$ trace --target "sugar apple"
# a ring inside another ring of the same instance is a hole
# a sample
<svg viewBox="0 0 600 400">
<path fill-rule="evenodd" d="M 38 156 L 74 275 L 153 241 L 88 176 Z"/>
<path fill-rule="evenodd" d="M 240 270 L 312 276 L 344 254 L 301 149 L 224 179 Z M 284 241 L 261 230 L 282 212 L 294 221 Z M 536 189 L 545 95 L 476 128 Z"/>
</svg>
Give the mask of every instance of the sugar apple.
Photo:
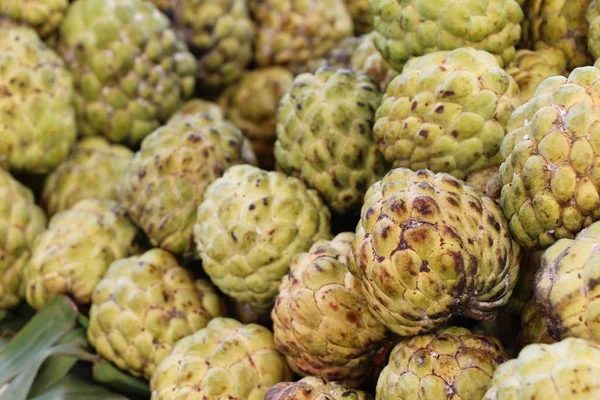
<svg viewBox="0 0 600 400">
<path fill-rule="evenodd" d="M 479 170 L 469 174 L 465 180 L 466 184 L 478 190 L 488 197 L 494 200 L 499 200 L 502 186 L 499 174 L 499 164 L 485 169 Z"/>
<path fill-rule="evenodd" d="M 403 167 L 391 171 L 380 181 L 372 185 L 367 192 L 348 263 L 349 271 L 362 282 L 362 289 L 371 310 L 389 329 L 401 336 L 410 336 L 436 329 L 449 320 L 452 315 L 461 314 L 478 319 L 493 318 L 495 312 L 506 303 L 512 292 L 518 276 L 520 251 L 518 246 L 509 236 L 507 224 L 496 202 L 447 174 L 421 170 L 414 172 Z"/>
<path fill-rule="evenodd" d="M 375 355 L 386 335 L 386 328 L 369 312 L 366 300 L 361 293 L 360 282 L 349 273 L 346 264 L 346 257 L 350 249 L 355 233 L 345 232 L 334 237 L 332 241 L 320 241 L 315 243 L 308 252 L 296 255 L 291 262 L 289 274 L 282 279 L 272 313 L 274 337 L 277 349 L 284 354 L 292 370 L 301 375 L 313 375 L 336 381 L 342 381 L 353 387 L 358 386 L 371 372 Z"/>
<path fill-rule="evenodd" d="M 352 20 L 344 4 L 344 0 L 250 0 L 250 10 L 258 26 L 257 39 L 255 49 L 255 60 L 258 66 L 280 65 L 288 68 L 296 74 L 309 71 L 306 64 L 310 61 L 318 59 L 323 56 L 341 40 L 352 35 L 353 27 Z"/>
<path fill-rule="evenodd" d="M 328 66 L 330 67 L 339 68 L 351 69 L 351 64 L 350 62 L 353 54 L 356 50 L 361 41 L 360 37 L 351 36 L 345 38 L 336 44 L 337 45 L 320 58 L 315 60 L 310 60 L 307 64 L 307 72 L 314 72 L 320 68 Z"/>
<path fill-rule="evenodd" d="M 407 339 L 398 343 L 391 353 L 388 365 L 382 372 L 377 383 L 376 400 L 426 400 L 430 399 L 443 400 L 480 400 L 487 389 L 495 369 L 507 359 L 501 344 L 495 337 L 472 334 L 468 329 L 457 327 L 448 327 L 432 333 Z"/>
<path fill-rule="evenodd" d="M 503 187 L 501 194 L 501 205 L 505 216 L 510 222 L 510 228 L 513 238 L 525 248 L 536 249 L 546 248 L 560 238 L 573 238 L 576 233 L 600 218 L 600 158 L 597 153 L 597 144 L 600 140 L 599 122 L 595 109 L 600 102 L 600 69 L 592 67 L 583 67 L 575 70 L 567 77 L 557 76 L 546 79 L 541 83 L 532 99 L 513 113 L 507 126 L 508 133 L 502 144 L 501 153 L 506 160 L 502 163 L 500 171 Z"/>
<path fill-rule="evenodd" d="M 254 162 L 254 156 L 249 143 L 237 128 L 213 111 L 213 113 L 180 114 L 145 138 L 126 172 L 120 186 L 119 197 L 134 222 L 143 229 L 153 245 L 169 251 L 174 254 L 191 255 L 193 251 L 192 232 L 197 207 L 200 203 L 206 187 L 232 165 L 247 162 Z"/>
<path fill-rule="evenodd" d="M 549 77 L 566 74 L 567 60 L 563 52 L 557 48 L 545 47 L 534 51 L 526 49 L 518 50 L 512 62 L 507 66 L 506 70 L 516 81 L 520 89 L 520 99 L 525 102 L 532 98 L 539 84 L 544 80 Z"/>
<path fill-rule="evenodd" d="M 536 275 L 534 288 L 536 300 L 542 313 L 546 318 L 550 333 L 557 338 L 578 337 L 600 343 L 600 269 L 598 265 L 600 238 L 600 222 L 596 222 L 582 231 L 573 239 L 561 239 L 545 251 L 542 256 L 540 268 Z"/>
<path fill-rule="evenodd" d="M 360 37 L 359 43 L 351 58 L 350 63 L 351 68 L 358 73 L 363 73 L 367 74 L 377 82 L 379 83 L 382 91 L 386 90 L 387 86 L 392 79 L 398 75 L 398 72 L 391 67 L 383 58 L 381 54 L 377 49 L 375 45 L 375 41 L 380 35 L 375 31 Z"/>
<path fill-rule="evenodd" d="M 252 59 L 255 36 L 255 28 L 249 14 L 246 0 L 184 0 L 175 2 L 174 13 L 174 25 L 178 35 L 188 43 L 190 50 L 198 59 L 197 77 L 199 86 L 218 87 L 230 84 L 239 78 L 242 74 L 244 69 Z"/>
<path fill-rule="evenodd" d="M 469 47 L 486 51 L 495 55 L 501 66 L 509 63 L 515 55 L 515 45 L 519 42 L 521 35 L 521 28 L 520 24 L 523 19 L 523 12 L 518 3 L 513 0 L 482 0 L 478 1 L 466 0 L 370 0 L 370 8 L 374 17 L 374 29 L 381 34 L 375 41 L 377 47 L 392 67 L 400 71 L 405 63 L 411 58 L 433 52 L 451 50 L 463 47 Z"/>
<path fill-rule="evenodd" d="M 347 9 L 353 21 L 353 25 L 355 34 L 363 34 L 372 31 L 373 27 L 373 18 L 369 8 L 369 0 L 344 0 Z"/>
<path fill-rule="evenodd" d="M 23 280 L 26 300 L 34 309 L 41 309 L 54 295 L 69 294 L 77 304 L 89 305 L 94 289 L 112 262 L 139 252 L 139 231 L 126 216 L 126 211 L 116 202 L 109 200 L 84 199 L 78 202 L 70 209 L 57 214 L 50 219 L 48 229 L 40 235 L 34 244 L 30 260 L 25 266 L 23 272 Z"/>
<path fill-rule="evenodd" d="M 282 382 L 275 385 L 269 389 L 265 396 L 264 400 L 296 400 L 300 399 L 305 400 L 371 400 L 372 396 L 365 392 L 358 390 L 354 390 L 339 382 L 331 382 L 322 377 L 309 376 L 301 379 L 295 382 Z"/>
<path fill-rule="evenodd" d="M 222 177 L 217 179 L 205 190 L 203 202 L 199 206 L 193 232 L 197 256 L 202 259 L 204 269 L 221 291 L 241 303 L 246 303 L 257 308 L 270 309 L 282 277 L 288 273 L 292 256 L 308 250 L 315 241 L 330 238 L 330 213 L 315 191 L 308 189 L 301 181 L 278 172 L 269 172 L 247 165 L 240 165 L 229 168 Z"/>
<path fill-rule="evenodd" d="M 274 165 L 273 147 L 276 137 L 277 108 L 282 97 L 291 88 L 294 77 L 290 71 L 282 67 L 275 67 L 262 68 L 246 73 L 239 82 L 229 87 L 219 99 L 219 103 L 223 110 L 226 117 L 242 130 L 245 135 L 251 142 L 260 166 L 271 170 Z"/>
<path fill-rule="evenodd" d="M 84 136 L 103 135 L 113 142 L 137 146 L 141 140 L 168 119 L 193 92 L 197 62 L 188 51 L 185 43 L 177 38 L 166 16 L 159 12 L 152 2 L 141 0 L 78 0 L 71 5 L 61 25 L 57 49 L 74 75 L 76 93 L 75 104 L 79 133 Z"/>
<path fill-rule="evenodd" d="M 90 321 L 87 336 L 90 343 L 102 357 L 112 362 L 118 367 L 136 376 L 142 376 L 149 380 L 160 361 L 168 355 L 177 341 L 205 327 L 214 318 L 225 314 L 224 304 L 212 286 L 207 282 L 193 277 L 187 270 L 180 266 L 171 254 L 161 249 L 152 249 L 140 255 L 122 259 L 112 263 L 105 275 L 94 290 L 90 312 Z"/>
<path fill-rule="evenodd" d="M 4 17 L 16 22 L 27 25 L 35 29 L 42 38 L 46 38 L 55 32 L 63 18 L 69 4 L 69 0 L 0 0 L 0 18 Z"/>
<path fill-rule="evenodd" d="M 590 400 L 600 398 L 600 346 L 582 339 L 570 338 L 554 344 L 533 344 L 526 347 L 520 352 L 518 358 L 508 361 L 497 368 L 494 374 L 490 387 L 484 396 L 482 400 L 533 400 L 537 399 L 550 400 Z"/>
<path fill-rule="evenodd" d="M 193 99 L 187 102 L 174 113 L 171 119 L 175 119 L 181 116 L 187 116 L 197 114 L 207 114 L 210 118 L 214 120 L 218 120 L 223 119 L 223 112 L 220 106 L 216 103 L 209 101 L 201 99 Z"/>
<path fill-rule="evenodd" d="M 16 180 L 5 170 L 0 167 L 0 310 L 10 309 L 18 304 L 23 295 L 21 289 L 22 271 L 31 254 L 31 250 L 36 239 L 46 228 L 46 217 L 41 209 L 36 205 L 32 191 Z"/>
<path fill-rule="evenodd" d="M 511 114 L 520 104 L 518 86 L 512 77 L 505 72 L 490 53 L 469 48 L 460 48 L 452 51 L 436 52 L 410 60 L 402 71 L 388 86 L 381 105 L 377 111 L 374 135 L 386 160 L 396 167 L 407 167 L 414 170 L 426 168 L 436 172 L 447 172 L 461 179 L 470 173 L 501 163 L 503 159 L 499 149 L 506 132 L 506 124 Z"/>
<path fill-rule="evenodd" d="M 590 65 L 592 61 L 589 56 L 586 48 L 588 32 L 588 24 L 586 18 L 586 12 L 592 0 L 528 0 L 524 6 L 525 16 L 523 27 L 523 35 L 525 44 L 532 49 L 539 46 L 550 46 L 561 50 L 566 55 L 568 70 L 587 65 Z"/>
<path fill-rule="evenodd" d="M 171 352 L 158 366 L 151 380 L 152 400 L 170 400 L 174 399 L 201 400 L 235 399 L 262 400 L 270 387 L 280 382 L 290 380 L 292 375 L 283 357 L 276 351 L 271 332 L 264 327 L 254 324 L 243 324 L 230 318 L 215 318 L 204 328 L 178 341 Z"/>
<path fill-rule="evenodd" d="M 133 156 L 133 152 L 124 146 L 112 145 L 101 137 L 92 137 L 84 139 L 78 143 L 66 161 L 60 164 L 58 168 L 47 177 L 44 183 L 42 198 L 43 205 L 49 215 L 68 209 L 80 200 L 90 198 L 113 200 L 118 200 L 117 193 L 117 187 Z"/>
<path fill-rule="evenodd" d="M 521 328 L 518 337 L 520 348 L 523 348 L 529 344 L 540 343 L 550 344 L 556 342 L 549 332 L 544 315 L 540 312 L 539 308 L 534 299 L 532 299 L 527 302 L 523 308 L 521 316 Z"/>
<path fill-rule="evenodd" d="M 523 251 L 520 263 L 519 276 L 518 280 L 513 292 L 506 305 L 505 310 L 514 314 L 521 314 L 526 303 L 533 297 L 534 293 L 533 287 L 534 285 L 535 275 L 540 266 L 542 251 Z"/>
<path fill-rule="evenodd" d="M 72 103 L 74 94 L 72 79 L 63 62 L 54 51 L 47 47 L 33 30 L 28 28 L 0 26 L 0 85 L 2 92 L 0 99 L 0 154 L 8 158 L 8 164 L 10 169 L 20 172 L 43 174 L 50 172 L 67 157 L 76 139 L 75 116 Z"/>
<path fill-rule="evenodd" d="M 373 138 L 372 129 L 375 111 L 380 101 L 379 87 L 365 74 L 356 74 L 350 70 L 325 67 L 318 70 L 313 74 L 307 73 L 297 76 L 291 89 L 281 100 L 277 114 L 277 140 L 275 144 L 275 156 L 277 167 L 287 174 L 299 177 L 310 187 L 318 191 L 332 210 L 341 213 L 354 211 L 360 208 L 366 189 L 383 175 L 384 171 L 383 159 Z"/>
</svg>

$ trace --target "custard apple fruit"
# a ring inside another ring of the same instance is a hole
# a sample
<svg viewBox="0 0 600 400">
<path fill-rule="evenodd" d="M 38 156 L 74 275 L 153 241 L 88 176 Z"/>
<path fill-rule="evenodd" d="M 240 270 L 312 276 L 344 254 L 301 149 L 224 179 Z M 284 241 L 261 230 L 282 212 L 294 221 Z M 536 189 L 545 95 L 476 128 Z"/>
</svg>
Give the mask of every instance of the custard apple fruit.
<svg viewBox="0 0 600 400">
<path fill-rule="evenodd" d="M 69 5 L 69 0 L 0 0 L 0 18 L 4 17 L 18 23 L 27 25 L 35 29 L 41 38 L 46 38 L 53 34 L 57 29 L 61 22 Z"/>
<path fill-rule="evenodd" d="M 549 344 L 555 343 L 556 341 L 549 331 L 546 319 L 540 310 L 534 298 L 532 298 L 527 302 L 523 308 L 521 316 L 521 328 L 518 337 L 518 342 L 521 349 L 530 344 L 542 343 Z"/>
<path fill-rule="evenodd" d="M 282 382 L 275 385 L 269 389 L 265 396 L 264 400 L 296 400 L 300 399 L 305 400 L 372 400 L 372 396 L 365 392 L 358 390 L 354 390 L 339 382 L 331 382 L 322 377 L 310 376 L 301 379 L 295 382 Z"/>
</svg>

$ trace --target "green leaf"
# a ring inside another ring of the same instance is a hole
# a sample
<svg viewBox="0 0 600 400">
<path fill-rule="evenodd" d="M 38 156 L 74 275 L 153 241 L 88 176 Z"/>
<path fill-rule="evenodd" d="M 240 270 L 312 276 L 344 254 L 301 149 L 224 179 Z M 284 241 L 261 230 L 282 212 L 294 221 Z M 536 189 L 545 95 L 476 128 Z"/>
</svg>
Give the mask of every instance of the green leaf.
<svg viewBox="0 0 600 400">
<path fill-rule="evenodd" d="M 87 382 L 71 375 L 67 375 L 60 382 L 44 393 L 30 399 L 35 400 L 79 400 L 83 399 L 88 400 L 128 400 L 127 397 L 114 393 L 102 387 L 89 382 Z"/>
<path fill-rule="evenodd" d="M 111 388 L 121 393 L 137 396 L 150 397 L 150 391 L 148 382 L 142 379 L 136 378 L 121 371 L 105 360 L 103 360 L 93 365 L 92 371 L 93 377 L 95 381 Z"/>
</svg>

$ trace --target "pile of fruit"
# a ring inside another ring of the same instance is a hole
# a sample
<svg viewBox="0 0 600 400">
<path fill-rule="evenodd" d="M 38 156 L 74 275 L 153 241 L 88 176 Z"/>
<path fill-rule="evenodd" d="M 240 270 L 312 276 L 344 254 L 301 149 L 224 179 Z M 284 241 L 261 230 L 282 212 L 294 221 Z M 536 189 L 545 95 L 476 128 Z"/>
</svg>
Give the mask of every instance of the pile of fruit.
<svg viewBox="0 0 600 400">
<path fill-rule="evenodd" d="M 0 400 L 53 399 L 255 400 L 600 400 L 600 0 L 0 0 Z"/>
</svg>

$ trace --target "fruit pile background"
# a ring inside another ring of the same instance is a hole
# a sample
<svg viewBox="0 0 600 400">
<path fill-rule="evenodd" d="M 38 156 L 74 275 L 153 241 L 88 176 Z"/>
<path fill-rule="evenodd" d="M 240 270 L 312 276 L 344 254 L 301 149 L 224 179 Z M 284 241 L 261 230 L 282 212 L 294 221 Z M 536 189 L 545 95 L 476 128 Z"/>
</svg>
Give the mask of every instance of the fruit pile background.
<svg viewBox="0 0 600 400">
<path fill-rule="evenodd" d="M 253 400 L 600 400 L 600 0 L 0 0 L 0 400 L 52 399 Z"/>
</svg>

